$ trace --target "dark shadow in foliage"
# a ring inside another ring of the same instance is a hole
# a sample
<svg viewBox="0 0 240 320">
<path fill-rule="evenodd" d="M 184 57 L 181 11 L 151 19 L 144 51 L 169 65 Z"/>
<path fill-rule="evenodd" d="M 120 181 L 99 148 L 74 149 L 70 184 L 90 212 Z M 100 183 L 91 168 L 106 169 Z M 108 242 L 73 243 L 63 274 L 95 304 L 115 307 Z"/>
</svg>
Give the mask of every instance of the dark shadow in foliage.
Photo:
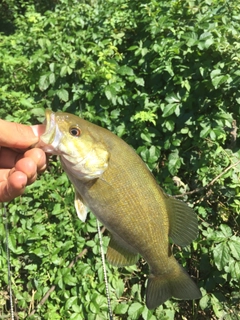
<svg viewBox="0 0 240 320">
<path fill-rule="evenodd" d="M 53 12 L 58 2 L 58 0 L 49 1 L 47 0 L 27 0 L 29 1 L 21 0 L 7 0 L 6 2 L 4 1 L 0 3 L 0 33 L 4 33 L 5 35 L 9 35 L 13 34 L 16 30 L 15 20 L 16 16 L 24 16 L 26 12 L 28 6 L 34 6 L 37 12 L 44 14 L 44 13 L 49 10 Z"/>
</svg>

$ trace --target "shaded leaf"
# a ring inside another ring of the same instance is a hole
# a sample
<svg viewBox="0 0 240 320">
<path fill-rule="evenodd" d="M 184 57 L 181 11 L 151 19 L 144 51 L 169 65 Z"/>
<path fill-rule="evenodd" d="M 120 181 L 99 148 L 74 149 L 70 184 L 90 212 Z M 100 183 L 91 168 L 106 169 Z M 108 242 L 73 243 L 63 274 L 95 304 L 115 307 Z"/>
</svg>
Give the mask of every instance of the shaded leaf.
<svg viewBox="0 0 240 320">
<path fill-rule="evenodd" d="M 236 259 L 239 261 L 240 261 L 240 238 L 235 236 L 234 236 L 229 240 L 228 244 L 231 250 L 231 255 Z"/>
<path fill-rule="evenodd" d="M 116 94 L 116 89 L 112 86 L 107 86 L 105 89 L 105 94 L 108 100 L 111 100 L 115 98 Z"/>
<path fill-rule="evenodd" d="M 214 260 L 214 261 L 216 265 L 219 270 L 223 270 L 226 265 L 228 265 L 229 261 L 231 260 L 231 256 L 229 248 L 227 242 L 221 242 L 221 243 L 215 246 L 213 250 Z"/>
<path fill-rule="evenodd" d="M 131 76 L 134 75 L 133 69 L 125 65 L 126 66 L 122 66 L 118 69 L 118 73 L 122 75 L 127 75 Z"/>
</svg>

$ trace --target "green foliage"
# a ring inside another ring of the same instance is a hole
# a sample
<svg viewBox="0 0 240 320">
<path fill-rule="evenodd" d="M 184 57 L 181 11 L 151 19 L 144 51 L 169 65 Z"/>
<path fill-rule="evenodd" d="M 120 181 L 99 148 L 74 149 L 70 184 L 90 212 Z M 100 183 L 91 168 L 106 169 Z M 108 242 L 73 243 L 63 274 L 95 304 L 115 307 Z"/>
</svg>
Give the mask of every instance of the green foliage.
<svg viewBox="0 0 240 320">
<path fill-rule="evenodd" d="M 199 215 L 199 237 L 191 247 L 174 249 L 177 258 L 197 280 L 204 296 L 197 302 L 170 300 L 152 312 L 147 309 L 144 302 L 146 281 L 148 269 L 144 261 L 130 268 L 117 269 L 107 265 L 112 306 L 116 319 L 142 319 L 146 320 L 163 319 L 238 319 L 240 315 L 240 227 L 240 175 L 239 128 L 240 100 L 239 88 L 240 34 L 240 12 L 238 0 L 134 1 L 126 0 L 94 1 L 60 0 L 50 3 L 44 0 L 8 1 L 0 3 L 0 117 L 8 120 L 34 124 L 43 121 L 45 108 L 72 112 L 109 129 L 133 146 L 146 163 L 164 190 L 189 202 Z M 13 288 L 15 303 L 19 319 L 107 319 L 108 312 L 95 218 L 91 214 L 85 225 L 77 219 L 73 206 L 73 189 L 54 158 L 49 164 L 49 168 L 34 185 L 29 187 L 24 195 L 8 204 Z M 0 237 L 2 245 L 0 249 L 0 318 L 9 316 L 7 269 L 5 246 L 6 239 L 2 215 L 0 215 Z M 107 246 L 108 238 L 104 233 L 104 245 Z M 41 302 L 51 288 L 51 295 Z"/>
</svg>

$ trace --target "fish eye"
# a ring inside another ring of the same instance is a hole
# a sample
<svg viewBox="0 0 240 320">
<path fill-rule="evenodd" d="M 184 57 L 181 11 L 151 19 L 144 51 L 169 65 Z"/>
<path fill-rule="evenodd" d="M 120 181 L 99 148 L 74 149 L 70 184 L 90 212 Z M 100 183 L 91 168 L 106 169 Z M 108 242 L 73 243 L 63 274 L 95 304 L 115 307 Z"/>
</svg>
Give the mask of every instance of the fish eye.
<svg viewBox="0 0 240 320">
<path fill-rule="evenodd" d="M 73 136 L 76 137 L 80 136 L 81 132 L 79 128 L 77 127 L 72 127 L 69 129 L 69 133 Z"/>
</svg>

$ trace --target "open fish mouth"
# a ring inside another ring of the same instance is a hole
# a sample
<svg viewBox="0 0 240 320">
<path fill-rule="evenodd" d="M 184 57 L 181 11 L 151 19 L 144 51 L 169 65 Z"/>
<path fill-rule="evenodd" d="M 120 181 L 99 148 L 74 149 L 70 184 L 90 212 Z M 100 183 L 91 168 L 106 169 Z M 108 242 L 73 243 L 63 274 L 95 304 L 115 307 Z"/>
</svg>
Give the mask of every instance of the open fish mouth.
<svg viewBox="0 0 240 320">
<path fill-rule="evenodd" d="M 35 147 L 41 148 L 44 152 L 54 154 L 58 154 L 57 148 L 59 144 L 62 135 L 58 128 L 56 124 L 55 113 L 50 110 L 46 110 L 45 115 L 45 119 L 44 123 L 46 126 L 45 132 L 40 136 L 40 140 Z"/>
<path fill-rule="evenodd" d="M 46 109 L 45 115 L 45 119 L 44 123 L 46 126 L 45 132 L 44 133 L 41 137 L 41 139 L 43 138 L 44 140 L 44 137 L 47 137 L 56 130 L 54 130 L 55 124 L 55 113 L 51 112 L 53 111 L 47 110 Z"/>
</svg>

